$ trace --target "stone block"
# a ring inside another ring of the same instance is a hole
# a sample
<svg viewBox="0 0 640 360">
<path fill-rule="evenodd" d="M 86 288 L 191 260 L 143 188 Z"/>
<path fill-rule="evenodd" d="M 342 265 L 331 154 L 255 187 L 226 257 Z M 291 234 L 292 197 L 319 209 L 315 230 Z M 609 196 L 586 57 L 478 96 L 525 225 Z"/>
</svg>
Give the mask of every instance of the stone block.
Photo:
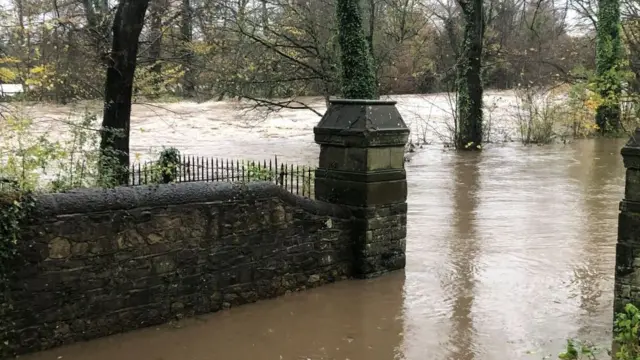
<svg viewBox="0 0 640 360">
<path fill-rule="evenodd" d="M 321 148 L 319 160 L 319 168 L 329 170 L 350 172 L 363 173 L 385 170 L 397 170 L 404 169 L 404 146 L 400 147 L 374 147 L 368 148 L 346 147 L 342 147 L 323 145 Z"/>
<path fill-rule="evenodd" d="M 332 203 L 353 206 L 369 207 L 374 206 L 405 202 L 407 197 L 407 185 L 406 180 L 400 180 L 369 183 L 353 181 L 339 180 L 328 178 L 316 177 L 315 182 L 315 191 L 316 199 Z"/>
<path fill-rule="evenodd" d="M 361 278 L 372 278 L 391 271 L 403 269 L 406 264 L 406 258 L 404 252 L 398 252 L 394 253 L 387 253 L 382 255 L 367 257 L 360 257 L 355 262 L 354 276 Z"/>
<path fill-rule="evenodd" d="M 626 172 L 625 191 L 625 200 L 630 201 L 635 201 L 640 202 L 640 169 L 629 168 Z"/>
<path fill-rule="evenodd" d="M 357 247 L 355 250 L 356 257 L 371 258 L 375 256 L 381 256 L 385 254 L 393 254 L 404 253 L 406 249 L 406 239 L 398 239 L 398 240 L 383 242 L 366 242 Z"/>
<path fill-rule="evenodd" d="M 640 213 L 636 213 L 624 211 L 619 213 L 618 236 L 618 242 L 621 243 L 628 243 L 628 244 L 640 246 Z"/>
<path fill-rule="evenodd" d="M 397 147 L 392 147 L 388 150 L 390 150 L 390 168 L 395 169 L 400 169 L 404 168 L 405 160 L 405 147 L 403 146 L 399 146 Z"/>
<path fill-rule="evenodd" d="M 371 171 L 382 170 L 391 168 L 390 148 L 386 147 L 367 148 L 367 171 Z"/>
<path fill-rule="evenodd" d="M 366 149 L 362 148 L 351 148 L 328 146 L 321 146 L 319 160 L 319 167 L 334 170 L 357 171 L 366 171 L 366 164 L 367 156 Z"/>
<path fill-rule="evenodd" d="M 64 259 L 68 258 L 71 254 L 71 244 L 69 240 L 64 238 L 58 237 L 54 239 L 49 243 L 49 259 Z"/>
<path fill-rule="evenodd" d="M 633 247 L 628 244 L 624 243 L 616 243 L 616 263 L 615 272 L 616 276 L 623 277 L 628 275 L 632 273 L 635 269 L 634 264 L 639 257 L 640 253 Z"/>
</svg>

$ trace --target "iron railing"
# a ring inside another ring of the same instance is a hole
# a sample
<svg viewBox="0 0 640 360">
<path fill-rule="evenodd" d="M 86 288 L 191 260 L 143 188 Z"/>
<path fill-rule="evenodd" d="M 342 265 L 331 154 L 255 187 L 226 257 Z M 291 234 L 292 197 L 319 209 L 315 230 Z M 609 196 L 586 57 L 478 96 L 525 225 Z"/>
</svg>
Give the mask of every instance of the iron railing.
<svg viewBox="0 0 640 360">
<path fill-rule="evenodd" d="M 263 181 L 272 182 L 292 193 L 305 197 L 313 197 L 314 173 L 314 168 L 307 166 L 302 166 L 278 162 L 277 158 L 260 162 L 195 156 L 181 156 L 177 164 L 160 165 L 157 161 L 137 162 L 130 167 L 129 186 L 169 182 L 244 182 Z"/>
</svg>

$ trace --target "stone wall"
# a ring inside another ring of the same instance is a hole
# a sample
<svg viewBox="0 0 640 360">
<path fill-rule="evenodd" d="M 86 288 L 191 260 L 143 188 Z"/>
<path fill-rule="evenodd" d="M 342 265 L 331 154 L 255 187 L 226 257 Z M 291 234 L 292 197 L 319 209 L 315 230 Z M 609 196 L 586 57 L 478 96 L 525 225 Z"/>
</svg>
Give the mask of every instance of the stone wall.
<svg viewBox="0 0 640 360">
<path fill-rule="evenodd" d="M 260 183 L 241 185 L 202 183 L 178 184 L 108 190 L 93 190 L 40 196 L 33 222 L 25 229 L 20 251 L 21 264 L 12 285 L 13 310 L 11 317 L 16 338 L 12 341 L 18 353 L 43 349 L 80 340 L 85 340 L 169 321 L 180 317 L 211 312 L 334 281 L 351 275 L 354 260 L 351 236 L 352 215 L 346 207 L 305 199 L 292 195 L 272 184 Z"/>
<path fill-rule="evenodd" d="M 618 232 L 618 239 L 616 247 L 616 257 L 614 301 L 614 313 L 623 311 L 626 304 L 631 303 L 640 309 L 640 127 L 621 151 L 626 169 L 626 175 L 625 196 L 620 205 Z"/>
</svg>

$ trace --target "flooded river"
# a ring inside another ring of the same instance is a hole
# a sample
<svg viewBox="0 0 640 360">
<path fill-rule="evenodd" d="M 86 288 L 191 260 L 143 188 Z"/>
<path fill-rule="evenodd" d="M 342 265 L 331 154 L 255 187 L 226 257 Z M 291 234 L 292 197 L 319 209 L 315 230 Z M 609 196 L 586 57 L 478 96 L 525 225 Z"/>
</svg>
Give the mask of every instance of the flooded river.
<svg viewBox="0 0 640 360">
<path fill-rule="evenodd" d="M 624 171 L 619 153 L 624 140 L 584 140 L 563 145 L 525 147 L 515 144 L 490 146 L 479 154 L 460 154 L 443 150 L 441 145 L 428 146 L 415 154 L 407 165 L 409 188 L 409 208 L 406 270 L 367 281 L 346 281 L 316 289 L 155 328 L 145 329 L 21 357 L 27 360 L 219 360 L 384 360 L 395 359 L 418 360 L 489 360 L 554 358 L 570 336 L 610 345 L 618 201 L 623 197 Z M 283 119 L 248 127 L 232 136 L 219 120 L 201 121 L 182 113 L 185 123 L 171 123 L 175 133 L 159 133 L 161 125 L 139 115 L 138 125 L 147 133 L 160 134 L 161 140 L 197 155 L 262 158 L 276 154 L 293 161 L 315 164 L 318 151 L 310 132 L 317 119 L 312 115 L 283 115 Z M 132 140 L 137 151 L 145 152 L 145 145 L 162 142 L 139 136 Z M 194 112 L 215 118 L 215 104 L 205 111 L 194 106 Z"/>
</svg>

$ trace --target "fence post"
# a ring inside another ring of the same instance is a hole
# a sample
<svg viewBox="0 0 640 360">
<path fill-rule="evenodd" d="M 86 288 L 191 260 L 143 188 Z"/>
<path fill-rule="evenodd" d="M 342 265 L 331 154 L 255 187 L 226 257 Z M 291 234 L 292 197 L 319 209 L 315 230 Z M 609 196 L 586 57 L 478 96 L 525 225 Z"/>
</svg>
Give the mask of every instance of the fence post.
<svg viewBox="0 0 640 360">
<path fill-rule="evenodd" d="M 315 198 L 319 200 L 349 206 L 355 219 L 351 229 L 354 254 L 354 276 L 367 278 L 405 267 L 407 196 L 406 173 L 404 167 L 404 149 L 410 133 L 397 109 L 395 101 L 361 100 L 330 100 L 330 106 L 320 122 L 314 129 L 315 140 L 321 147 L 318 167 L 315 178 Z"/>
<path fill-rule="evenodd" d="M 618 237 L 616 247 L 616 254 L 614 296 L 614 313 L 622 311 L 625 305 L 630 303 L 640 308 L 640 127 L 635 133 L 623 148 L 621 152 L 626 170 L 626 178 L 624 198 L 620 204 L 620 209 L 618 227 Z"/>
</svg>

